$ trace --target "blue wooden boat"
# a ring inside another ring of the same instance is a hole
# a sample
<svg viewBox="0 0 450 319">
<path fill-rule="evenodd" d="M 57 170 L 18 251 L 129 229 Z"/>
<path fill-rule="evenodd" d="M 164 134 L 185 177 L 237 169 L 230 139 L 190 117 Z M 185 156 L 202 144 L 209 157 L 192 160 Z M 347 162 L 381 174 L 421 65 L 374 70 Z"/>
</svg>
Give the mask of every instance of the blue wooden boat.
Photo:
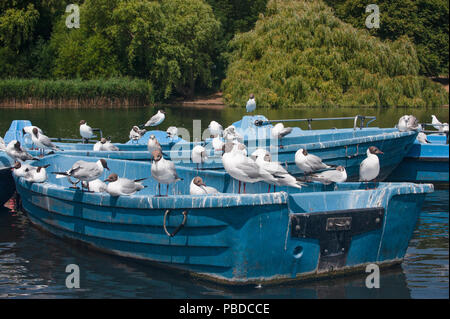
<svg viewBox="0 0 450 319">
<path fill-rule="evenodd" d="M 403 160 L 387 179 L 389 181 L 422 182 L 445 183 L 449 184 L 449 145 L 446 143 L 447 139 L 446 135 L 431 134 L 426 137 L 431 144 L 421 144 L 416 140 L 411 148 Z"/>
<path fill-rule="evenodd" d="M 347 183 L 326 186 L 312 182 L 300 190 L 281 187 L 274 193 L 267 193 L 267 183 L 247 184 L 247 194 L 237 194 L 237 182 L 221 171 L 201 171 L 199 174 L 207 184 L 217 188 L 222 194 L 205 196 L 189 194 L 189 183 L 196 173 L 192 168 L 178 167 L 177 172 L 184 180 L 175 184 L 167 197 L 157 197 L 157 184 L 150 176 L 151 164 L 147 162 L 114 160 L 108 159 L 108 165 L 112 172 L 131 179 L 149 177 L 144 183 L 147 187 L 135 195 L 112 197 L 105 193 L 89 193 L 71 189 L 66 179 L 57 179 L 50 174 L 48 183 L 31 184 L 20 178 L 16 179 L 17 189 L 22 199 L 23 207 L 32 222 L 39 227 L 57 236 L 82 242 L 93 248 L 112 254 L 147 261 L 167 269 L 189 274 L 195 277 L 230 285 L 265 284 L 324 277 L 355 272 L 363 274 L 366 264 L 373 263 L 385 266 L 401 263 L 416 224 L 425 194 L 433 191 L 432 184 L 382 183 L 377 184 Z M 85 157 L 53 155 L 42 159 L 39 164 L 50 164 L 53 171 L 65 171 L 76 161 Z"/>
<path fill-rule="evenodd" d="M 294 160 L 296 151 L 301 148 L 307 149 L 311 153 L 321 157 L 326 164 L 341 165 L 345 167 L 348 175 L 348 181 L 357 181 L 359 177 L 359 165 L 366 157 L 366 151 L 369 146 L 376 146 L 384 152 L 380 157 L 381 172 L 378 178 L 381 182 L 398 166 L 411 147 L 417 135 L 416 131 L 400 132 L 394 128 L 365 127 L 361 128 L 314 130 L 302 130 L 297 127 L 293 129 L 292 133 L 283 139 L 283 149 L 278 148 L 278 141 L 274 141 L 270 136 L 270 125 L 258 126 L 254 124 L 256 120 L 266 119 L 261 116 L 250 117 L 246 116 L 239 122 L 234 123 L 239 131 L 244 135 L 249 154 L 259 147 L 270 149 L 273 159 L 286 164 L 290 173 L 297 176 L 302 174 L 301 170 L 296 166 Z M 190 167 L 197 166 L 190 161 L 191 150 L 196 143 L 191 143 L 184 140 L 171 141 L 167 137 L 165 132 L 154 131 L 148 133 L 136 143 L 114 144 L 120 148 L 118 152 L 93 152 L 93 144 L 69 143 L 55 143 L 64 150 L 65 155 L 86 156 L 98 156 L 106 158 L 149 161 L 152 155 L 147 151 L 146 143 L 149 135 L 153 134 L 161 138 L 161 143 L 165 155 L 179 165 Z M 224 170 L 221 160 L 221 152 L 213 151 L 210 138 L 204 143 L 208 151 L 209 161 L 202 166 L 206 169 Z M 16 137 L 20 140 L 22 132 L 17 132 Z M 37 155 L 38 151 L 31 154 Z"/>
<path fill-rule="evenodd" d="M 10 199 L 13 194 L 15 190 L 15 186 L 10 167 L 13 165 L 13 162 L 4 152 L 0 151 L 0 206 L 2 206 Z"/>
</svg>

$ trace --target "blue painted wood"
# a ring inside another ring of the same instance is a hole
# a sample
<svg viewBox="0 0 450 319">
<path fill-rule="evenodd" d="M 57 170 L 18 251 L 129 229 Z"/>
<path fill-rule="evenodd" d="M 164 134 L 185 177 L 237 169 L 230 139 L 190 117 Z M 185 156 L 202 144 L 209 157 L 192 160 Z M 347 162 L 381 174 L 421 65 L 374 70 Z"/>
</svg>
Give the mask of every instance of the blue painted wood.
<svg viewBox="0 0 450 319">
<path fill-rule="evenodd" d="M 0 206 L 2 206 L 10 199 L 13 194 L 15 190 L 15 186 L 10 167 L 13 165 L 13 162 L 4 152 L 0 151 Z"/>
<path fill-rule="evenodd" d="M 384 207 L 385 213 L 382 228 L 356 236 L 352 240 L 345 267 L 346 271 L 371 263 L 384 263 L 401 262 L 416 223 L 425 193 L 434 191 L 432 185 L 424 184 L 420 185 L 404 183 L 345 183 L 327 186 L 317 183 L 311 183 L 299 190 L 280 186 L 275 193 L 267 193 L 267 183 L 247 184 L 247 194 L 237 194 L 237 182 L 221 171 L 200 171 L 199 174 L 208 185 L 215 187 L 224 194 L 201 196 L 188 195 L 190 182 L 197 174 L 194 169 L 177 166 L 177 172 L 183 180 L 170 187 L 170 196 L 157 198 L 157 182 L 151 178 L 149 162 L 128 161 L 108 159 L 108 167 L 120 176 L 133 179 L 148 177 L 143 183 L 148 187 L 133 196 L 112 197 L 105 193 L 88 193 L 71 189 L 66 179 L 57 179 L 50 173 L 48 183 L 31 184 L 20 178 L 16 179 L 17 188 L 22 200 L 23 206 L 32 222 L 58 236 L 78 240 L 109 253 L 153 262 L 211 280 L 229 284 L 263 283 L 313 277 L 324 274 L 331 275 L 345 268 L 317 270 L 321 247 L 316 239 L 291 237 L 290 216 L 297 214 L 376 207 Z M 39 164 L 50 164 L 48 172 L 67 170 L 76 161 L 84 157 L 53 155 L 42 159 Z M 171 210 L 167 222 L 168 229 L 171 233 L 183 220 L 182 211 L 188 211 L 187 223 L 174 237 L 168 237 L 162 228 L 165 210 Z"/>
<path fill-rule="evenodd" d="M 417 141 L 415 141 L 413 145 L 401 163 L 391 174 L 387 179 L 389 181 L 424 182 L 443 183 L 449 183 L 449 146 L 446 142 L 446 135 L 431 134 L 426 138 L 432 143 L 428 144 L 422 144 Z"/>
<path fill-rule="evenodd" d="M 283 149 L 278 148 L 278 141 L 274 141 L 270 136 L 270 126 L 248 128 L 255 117 L 246 116 L 242 121 L 246 120 L 246 136 L 245 142 L 248 147 L 249 155 L 259 146 L 270 150 L 273 160 L 282 162 L 286 164 L 290 173 L 297 176 L 302 174 L 301 170 L 296 166 L 294 160 L 296 151 L 301 148 L 307 149 L 311 153 L 321 157 L 326 164 L 343 165 L 347 169 L 348 181 L 357 181 L 359 177 L 359 165 L 366 157 L 366 151 L 369 146 L 376 146 L 384 152 L 380 157 L 381 171 L 378 178 L 381 182 L 398 166 L 412 146 L 418 132 L 400 132 L 396 129 L 392 128 L 335 129 L 327 130 L 302 130 L 298 128 L 294 129 L 292 133 L 283 139 Z M 151 155 L 147 150 L 146 144 L 141 144 L 142 138 L 138 144 L 115 144 L 121 150 L 117 152 L 93 152 L 93 144 L 69 143 L 56 143 L 66 155 L 85 156 L 100 156 L 106 158 L 147 161 L 151 159 Z M 194 145 L 202 143 L 191 143 L 181 140 L 176 143 L 166 137 L 162 144 L 164 155 L 179 165 L 190 167 L 197 167 L 190 160 L 191 151 Z M 221 159 L 221 151 L 212 150 L 211 139 L 207 139 L 204 144 L 207 150 L 209 159 L 202 167 L 206 169 L 223 170 Z M 38 151 L 31 151 L 32 155 L 38 156 Z M 166 132 L 159 132 L 161 136 L 166 136 Z M 152 134 L 156 134 L 154 130 Z"/>
</svg>

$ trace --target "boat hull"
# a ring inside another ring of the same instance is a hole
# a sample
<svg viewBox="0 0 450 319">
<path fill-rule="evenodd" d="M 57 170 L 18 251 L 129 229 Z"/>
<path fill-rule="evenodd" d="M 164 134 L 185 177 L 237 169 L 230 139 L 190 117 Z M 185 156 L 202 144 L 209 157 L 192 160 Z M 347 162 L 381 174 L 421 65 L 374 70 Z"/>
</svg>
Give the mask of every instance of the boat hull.
<svg viewBox="0 0 450 319">
<path fill-rule="evenodd" d="M 15 185 L 11 170 L 9 168 L 13 163 L 8 157 L 0 152 L 0 206 L 3 206 L 11 197 L 14 193 L 15 189 Z"/>
<path fill-rule="evenodd" d="M 266 194 L 267 184 L 259 183 L 248 185 L 248 194 L 235 194 L 235 183 L 221 172 L 200 172 L 201 177 L 224 194 L 208 196 L 194 196 L 182 194 L 176 196 L 158 197 L 151 195 L 155 185 L 149 180 L 144 195 L 124 197 L 112 197 L 106 194 L 88 193 L 70 189 L 64 184 L 30 184 L 22 179 L 15 179 L 24 209 L 33 223 L 59 237 L 77 240 L 102 251 L 121 256 L 150 262 L 222 284 L 239 285 L 258 283 L 268 284 L 332 276 L 342 273 L 357 271 L 369 263 L 386 264 L 399 263 L 403 259 L 415 226 L 425 194 L 432 191 L 432 185 L 398 184 L 381 183 L 369 185 L 372 189 L 366 190 L 367 185 L 360 183 L 348 183 L 325 186 L 317 183 L 310 183 L 302 189 L 281 188 L 279 192 Z M 149 164 L 111 160 L 108 164 L 112 170 L 133 178 L 149 170 Z M 195 170 L 181 168 L 177 170 L 183 180 L 176 190 L 183 191 L 196 174 Z M 348 221 L 352 222 L 349 228 L 342 228 L 338 221 Z M 321 225 L 316 231 L 302 233 L 301 229 L 312 229 L 314 225 Z M 337 220 L 333 229 L 326 229 L 330 220 Z"/>
<path fill-rule="evenodd" d="M 417 141 L 415 142 L 408 153 L 400 164 L 387 179 L 388 181 L 423 182 L 427 182 L 447 184 L 449 183 L 449 146 L 446 142 L 446 136 L 442 135 L 427 136 L 431 143 L 432 144 L 422 144 Z"/>
</svg>

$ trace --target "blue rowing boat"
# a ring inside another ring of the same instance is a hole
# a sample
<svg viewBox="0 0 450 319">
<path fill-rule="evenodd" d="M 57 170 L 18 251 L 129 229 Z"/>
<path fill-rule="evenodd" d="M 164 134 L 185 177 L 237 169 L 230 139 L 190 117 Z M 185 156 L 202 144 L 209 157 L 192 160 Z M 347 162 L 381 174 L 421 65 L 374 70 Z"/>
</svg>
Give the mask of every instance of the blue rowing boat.
<svg viewBox="0 0 450 319">
<path fill-rule="evenodd" d="M 291 134 L 283 138 L 283 148 L 279 148 L 278 141 L 274 141 L 270 136 L 271 125 L 257 126 L 254 121 L 264 121 L 264 116 L 246 116 L 240 121 L 233 124 L 244 137 L 244 141 L 248 148 L 249 155 L 259 146 L 270 150 L 273 159 L 284 163 L 291 174 L 298 176 L 303 173 L 295 164 L 295 154 L 298 149 L 302 148 L 315 155 L 321 157 L 324 163 L 331 165 L 340 165 L 345 167 L 348 175 L 348 181 L 358 181 L 359 175 L 359 165 L 366 157 L 367 148 L 374 145 L 385 153 L 379 157 L 381 169 L 378 178 L 381 182 L 398 166 L 411 147 L 417 135 L 416 131 L 400 132 L 395 128 L 364 127 L 358 128 L 318 130 L 302 130 L 298 127 L 294 128 Z M 146 144 L 150 134 L 154 134 L 159 139 L 165 155 L 179 165 L 190 167 L 196 166 L 190 159 L 193 146 L 200 143 L 191 143 L 181 139 L 173 140 L 167 137 L 165 132 L 157 131 L 148 132 L 137 143 L 115 144 L 120 151 L 110 152 L 93 152 L 93 144 L 71 143 L 56 143 L 63 151 L 65 155 L 97 157 L 128 160 L 138 160 L 147 161 L 151 159 L 151 155 L 147 150 Z M 205 169 L 223 170 L 221 159 L 222 152 L 212 149 L 211 139 L 207 139 L 203 144 L 207 150 L 209 160 L 201 167 Z M 21 130 L 15 131 L 11 134 L 19 140 L 24 140 Z M 25 145 L 31 147 L 30 141 L 24 141 Z M 38 155 L 38 151 L 33 151 L 31 155 Z"/>
<path fill-rule="evenodd" d="M 415 141 L 413 145 L 403 160 L 387 179 L 389 181 L 420 182 L 449 183 L 449 146 L 446 135 L 430 134 L 426 139 L 431 143 L 422 144 L 417 141 Z"/>
<path fill-rule="evenodd" d="M 0 206 L 2 206 L 10 199 L 13 194 L 15 190 L 14 179 L 13 181 L 12 173 L 10 168 L 13 164 L 13 162 L 4 152 L 0 151 Z"/>
<path fill-rule="evenodd" d="M 177 167 L 178 175 L 184 179 L 172 186 L 168 196 L 157 197 L 157 182 L 150 177 L 151 163 L 108 159 L 108 165 L 112 172 L 131 179 L 148 178 L 142 183 L 147 187 L 134 195 L 113 197 L 106 193 L 90 193 L 72 189 L 66 179 L 57 179 L 50 173 L 48 183 L 31 184 L 20 178 L 16 179 L 17 190 L 21 197 L 24 210 L 35 225 L 59 237 L 75 240 L 107 253 L 150 262 L 166 269 L 189 274 L 195 277 L 230 285 L 265 284 L 324 277 L 350 273 L 364 273 L 365 266 L 372 263 L 385 266 L 401 263 L 416 224 L 425 194 L 433 191 L 433 186 L 428 184 L 392 183 L 345 183 L 326 186 L 318 183 L 311 183 L 299 190 L 280 186 L 275 193 L 267 193 L 267 183 L 247 184 L 247 194 L 237 194 L 238 182 L 222 171 L 200 171 L 199 174 L 207 185 L 217 188 L 222 194 L 208 195 L 189 195 L 189 184 L 197 172 L 191 168 Z M 87 158 L 58 155 L 45 156 L 38 165 L 51 164 L 47 171 L 67 171 L 75 161 Z"/>
</svg>

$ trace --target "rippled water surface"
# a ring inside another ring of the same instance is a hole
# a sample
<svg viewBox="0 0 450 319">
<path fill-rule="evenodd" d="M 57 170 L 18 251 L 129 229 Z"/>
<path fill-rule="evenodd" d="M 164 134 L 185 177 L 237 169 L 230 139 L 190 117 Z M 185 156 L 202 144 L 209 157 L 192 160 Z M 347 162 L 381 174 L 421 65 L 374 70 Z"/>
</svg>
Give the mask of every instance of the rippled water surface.
<svg viewBox="0 0 450 319">
<path fill-rule="evenodd" d="M 7 208 L 0 208 L 0 298 L 204 298 L 449 298 L 449 292 L 449 226 L 449 193 L 448 187 L 427 195 L 417 226 L 402 265 L 388 270 L 381 269 L 380 289 L 366 289 L 365 284 L 365 275 L 285 286 L 237 289 L 230 290 L 197 282 L 150 266 L 89 250 L 59 239 L 32 226 L 25 213 L 17 212 Z M 113 141 L 124 142 L 132 125 L 145 122 L 156 110 L 151 108 L 122 110 L 0 110 L 0 135 L 4 135 L 12 119 L 28 119 L 45 130 L 49 136 L 78 137 L 78 121 L 86 118 L 92 126 L 101 127 L 105 135 L 113 137 Z M 370 109 L 364 110 L 348 109 L 312 110 L 261 110 L 269 119 L 345 116 L 360 114 L 377 116 L 376 126 L 391 128 L 402 114 L 414 114 L 422 121 L 427 121 L 430 113 L 448 119 L 448 109 L 428 110 L 406 109 Z M 207 110 L 167 108 L 167 119 L 159 129 L 165 129 L 172 124 L 192 129 L 192 119 L 201 119 L 205 129 L 210 120 L 216 119 L 225 126 L 241 118 L 244 113 L 242 109 Z M 81 271 L 80 289 L 68 289 L 65 285 L 66 276 L 65 267 L 70 264 L 77 264 Z M 329 123 L 317 123 L 316 128 L 351 126 L 351 122 L 336 121 Z"/>
</svg>

